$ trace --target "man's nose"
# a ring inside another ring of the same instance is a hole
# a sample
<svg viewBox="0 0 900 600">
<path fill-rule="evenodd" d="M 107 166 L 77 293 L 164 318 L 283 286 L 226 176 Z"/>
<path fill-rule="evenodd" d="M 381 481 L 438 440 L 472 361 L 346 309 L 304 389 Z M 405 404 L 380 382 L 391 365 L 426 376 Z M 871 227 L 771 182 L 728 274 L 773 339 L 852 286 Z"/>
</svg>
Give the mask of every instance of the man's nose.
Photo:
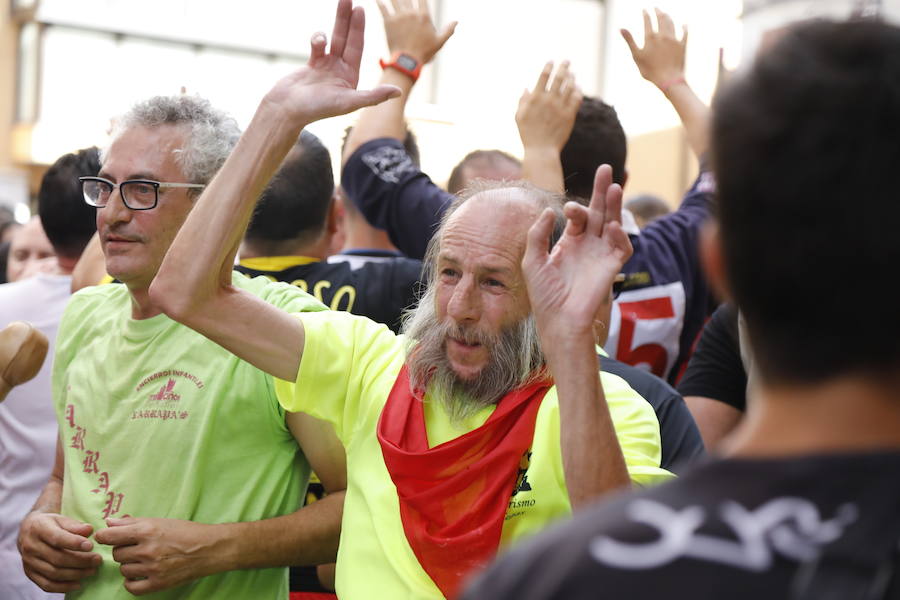
<svg viewBox="0 0 900 600">
<path fill-rule="evenodd" d="M 480 314 L 480 299 L 477 292 L 477 286 L 473 276 L 464 275 L 455 285 L 447 307 L 447 314 L 458 323 L 478 321 Z"/>
<path fill-rule="evenodd" d="M 100 218 L 107 224 L 110 225 L 120 222 L 127 222 L 132 219 L 133 211 L 126 206 L 121 194 L 121 188 L 117 186 L 111 193 L 105 206 L 98 209 Z"/>
</svg>

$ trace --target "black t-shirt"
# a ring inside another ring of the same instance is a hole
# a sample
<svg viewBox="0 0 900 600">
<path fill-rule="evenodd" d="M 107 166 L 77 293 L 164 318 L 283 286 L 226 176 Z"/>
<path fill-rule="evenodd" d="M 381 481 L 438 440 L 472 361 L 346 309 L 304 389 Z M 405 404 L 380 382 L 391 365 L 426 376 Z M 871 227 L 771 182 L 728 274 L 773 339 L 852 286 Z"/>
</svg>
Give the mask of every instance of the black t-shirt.
<svg viewBox="0 0 900 600">
<path fill-rule="evenodd" d="M 636 494 L 628 494 L 585 511 L 572 520 L 511 551 L 473 584 L 463 598 L 501 600 L 589 600 L 605 599 L 658 600 L 662 598 L 734 600 L 900 598 L 897 574 L 900 526 L 900 451 L 891 453 L 819 456 L 786 459 L 722 460 L 703 465 L 676 481 Z M 852 584 L 874 585 L 879 573 L 885 574 L 887 592 L 867 597 L 851 593 L 846 587 Z"/>
<path fill-rule="evenodd" d="M 660 467 L 678 474 L 705 455 L 705 448 L 697 426 L 681 395 L 665 381 L 646 371 L 607 357 L 600 358 L 601 370 L 617 375 L 625 380 L 628 384 L 651 404 L 659 421 L 662 453 Z"/>
<path fill-rule="evenodd" d="M 716 310 L 704 328 L 686 370 L 677 387 L 682 396 L 699 396 L 721 401 L 743 412 L 746 408 L 746 397 L 747 377 L 741 357 L 738 327 L 738 311 L 733 304 L 722 304 Z"/>
<path fill-rule="evenodd" d="M 300 287 L 334 310 L 341 310 L 368 317 L 373 320 L 387 325 L 397 333 L 400 329 L 401 315 L 405 309 L 415 304 L 422 268 L 421 261 L 405 258 L 394 258 L 389 260 L 366 263 L 355 269 L 347 262 L 308 262 L 279 270 L 270 269 L 266 263 L 268 258 L 244 260 L 236 269 L 249 276 L 264 276 Z"/>
</svg>

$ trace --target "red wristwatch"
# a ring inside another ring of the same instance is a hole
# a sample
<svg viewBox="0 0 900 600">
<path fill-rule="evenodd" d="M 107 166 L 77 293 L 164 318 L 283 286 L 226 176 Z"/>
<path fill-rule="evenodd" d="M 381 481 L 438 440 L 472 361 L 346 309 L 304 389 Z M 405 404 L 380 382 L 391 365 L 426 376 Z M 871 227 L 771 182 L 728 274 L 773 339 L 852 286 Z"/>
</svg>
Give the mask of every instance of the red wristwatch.
<svg viewBox="0 0 900 600">
<path fill-rule="evenodd" d="M 391 57 L 390 61 L 386 62 L 382 59 L 378 60 L 382 69 L 392 68 L 408 76 L 415 82 L 419 77 L 422 65 L 420 62 L 411 56 L 402 52 L 395 52 Z"/>
</svg>

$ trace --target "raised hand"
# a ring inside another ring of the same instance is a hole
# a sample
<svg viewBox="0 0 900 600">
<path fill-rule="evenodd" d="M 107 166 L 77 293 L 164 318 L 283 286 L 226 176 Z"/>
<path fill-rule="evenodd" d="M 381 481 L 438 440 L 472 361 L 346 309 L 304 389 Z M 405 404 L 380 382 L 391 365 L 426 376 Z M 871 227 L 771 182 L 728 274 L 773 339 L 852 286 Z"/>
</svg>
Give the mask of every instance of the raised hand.
<svg viewBox="0 0 900 600">
<path fill-rule="evenodd" d="M 601 165 L 596 173 L 591 201 L 588 207 L 569 201 L 563 209 L 568 222 L 561 238 L 550 251 L 549 240 L 554 224 L 554 213 L 548 208 L 530 229 L 522 265 L 532 309 L 543 339 L 547 335 L 564 338 L 581 335 L 590 335 L 592 339 L 595 316 L 608 298 L 615 278 L 632 252 L 631 244 L 620 223 L 622 198 L 621 186 L 612 183 L 612 168 L 608 165 Z"/>
<path fill-rule="evenodd" d="M 562 61 L 551 79 L 554 63 L 549 61 L 542 70 L 533 90 L 525 90 L 519 101 L 516 120 L 521 140 L 526 150 L 533 148 L 546 148 L 558 154 L 570 136 L 577 112 L 582 100 L 582 94 L 575 82 L 574 76 L 569 70 L 569 61 Z"/>
<path fill-rule="evenodd" d="M 677 38 L 674 24 L 670 16 L 659 9 L 655 9 L 659 29 L 654 30 L 650 15 L 646 10 L 643 11 L 644 29 L 644 47 L 638 47 L 632 34 L 626 29 L 621 29 L 621 34 L 630 48 L 632 56 L 643 77 L 665 92 L 669 86 L 683 81 L 685 73 L 685 59 L 688 36 L 687 27 L 683 27 L 682 39 Z"/>
<path fill-rule="evenodd" d="M 430 62 L 454 32 L 457 22 L 450 23 L 439 32 L 435 28 L 430 14 L 427 0 L 378 0 L 378 5 L 384 20 L 385 30 L 389 51 L 406 53 L 424 64 Z"/>
<path fill-rule="evenodd" d="M 19 531 L 18 546 L 26 575 L 46 592 L 63 593 L 78 590 L 82 579 L 94 575 L 102 560 L 100 555 L 92 551 L 94 545 L 88 538 L 92 532 L 91 525 L 57 514 L 49 513 L 31 512 L 23 521 Z"/>
<path fill-rule="evenodd" d="M 356 90 L 363 50 L 365 19 L 362 7 L 352 7 L 352 0 L 339 0 L 330 49 L 326 53 L 327 39 L 324 33 L 318 32 L 312 36 L 310 57 L 307 65 L 282 78 L 265 97 L 264 102 L 282 109 L 293 123 L 305 125 L 319 119 L 349 113 L 365 106 L 375 105 L 399 94 L 397 88 L 385 85 L 366 91 Z"/>
<path fill-rule="evenodd" d="M 95 537 L 96 541 L 113 547 L 113 559 L 120 564 L 120 570 L 125 579 L 125 588 L 132 594 L 141 595 L 182 585 L 196 579 L 223 570 L 215 566 L 218 555 L 211 546 L 212 538 L 208 533 L 212 526 L 174 519 L 128 517 L 120 519 L 107 519 L 108 528 L 98 531 Z"/>
</svg>

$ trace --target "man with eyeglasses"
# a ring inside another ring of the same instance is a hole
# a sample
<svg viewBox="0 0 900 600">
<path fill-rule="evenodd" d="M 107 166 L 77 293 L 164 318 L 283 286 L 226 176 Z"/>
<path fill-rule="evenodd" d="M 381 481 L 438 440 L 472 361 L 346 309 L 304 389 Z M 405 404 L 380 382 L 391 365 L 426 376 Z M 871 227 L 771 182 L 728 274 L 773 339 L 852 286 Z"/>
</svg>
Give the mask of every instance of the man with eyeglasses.
<svg viewBox="0 0 900 600">
<path fill-rule="evenodd" d="M 32 512 L 22 522 L 19 545 L 26 574 L 46 591 L 69 592 L 82 589 L 89 598 L 122 598 L 174 588 L 156 597 L 225 598 L 287 597 L 287 569 L 274 567 L 331 562 L 335 559 L 343 494 L 337 493 L 298 511 L 312 465 L 328 492 L 340 492 L 346 485 L 343 450 L 331 429 L 302 414 L 287 414 L 276 401 L 272 377 L 162 314 L 147 292 L 168 248 L 192 208 L 198 193 L 220 168 L 240 135 L 236 123 L 201 99 L 183 97 L 157 97 L 137 105 L 119 121 L 97 177 L 80 178 L 85 201 L 97 209 L 97 225 L 108 272 L 125 285 L 91 287 L 75 295 L 61 323 L 53 376 L 54 402 L 61 430 L 55 470 Z M 235 286 L 287 311 L 318 311 L 325 307 L 293 286 L 230 273 Z M 340 106 L 342 112 L 385 99 L 392 89 L 376 94 L 359 94 Z M 337 21 L 334 36 L 347 36 L 349 14 Z"/>
</svg>

